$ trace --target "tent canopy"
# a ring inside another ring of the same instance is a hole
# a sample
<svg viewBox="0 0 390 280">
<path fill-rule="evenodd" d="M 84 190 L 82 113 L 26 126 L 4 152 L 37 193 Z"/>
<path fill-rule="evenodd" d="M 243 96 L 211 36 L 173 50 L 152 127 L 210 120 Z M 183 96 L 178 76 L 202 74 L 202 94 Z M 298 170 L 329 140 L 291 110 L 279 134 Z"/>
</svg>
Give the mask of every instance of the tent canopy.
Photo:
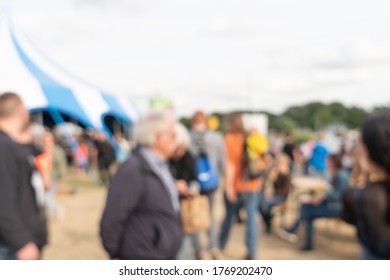
<svg viewBox="0 0 390 280">
<path fill-rule="evenodd" d="M 76 120 L 85 126 L 98 130 L 102 130 L 107 129 L 104 122 L 104 118 L 109 115 L 119 120 L 119 122 L 128 125 L 135 121 L 138 117 L 138 113 L 135 107 L 132 103 L 129 98 L 110 95 L 84 82 L 70 74 L 54 63 L 42 53 L 12 21 L 8 15 L 0 19 L 0 93 L 8 91 L 15 92 L 21 96 L 30 112 L 47 111 L 66 115 Z"/>
</svg>

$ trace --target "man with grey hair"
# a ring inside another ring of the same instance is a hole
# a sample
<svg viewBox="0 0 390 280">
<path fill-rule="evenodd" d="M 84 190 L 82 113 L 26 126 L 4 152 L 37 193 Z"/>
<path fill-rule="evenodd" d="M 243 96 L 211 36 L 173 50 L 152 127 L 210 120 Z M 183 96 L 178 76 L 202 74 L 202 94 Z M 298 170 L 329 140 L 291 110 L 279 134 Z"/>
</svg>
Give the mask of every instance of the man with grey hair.
<svg viewBox="0 0 390 280">
<path fill-rule="evenodd" d="M 172 115 L 165 113 L 153 113 L 140 120 L 135 126 L 133 131 L 134 141 L 138 144 L 130 158 L 120 166 L 110 185 L 106 206 L 102 217 L 100 233 L 104 247 L 112 258 L 142 260 L 152 259 L 156 260 L 175 259 L 181 243 L 182 235 L 179 198 L 175 181 L 171 175 L 167 161 L 174 152 L 175 142 L 175 121 Z"/>
</svg>

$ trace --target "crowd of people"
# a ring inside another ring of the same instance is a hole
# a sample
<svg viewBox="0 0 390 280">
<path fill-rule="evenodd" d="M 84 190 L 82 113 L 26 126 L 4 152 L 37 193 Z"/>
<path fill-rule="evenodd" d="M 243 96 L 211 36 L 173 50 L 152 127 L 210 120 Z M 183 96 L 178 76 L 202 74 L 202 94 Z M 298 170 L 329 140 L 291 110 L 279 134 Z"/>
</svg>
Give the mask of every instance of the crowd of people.
<svg viewBox="0 0 390 280">
<path fill-rule="evenodd" d="M 370 151 L 368 147 L 371 143 L 345 137 L 338 153 L 330 153 L 324 140 L 324 135 L 319 134 L 317 140 L 295 145 L 292 135 L 286 135 L 282 145 L 277 146 L 272 144 L 255 129 L 246 127 L 240 114 L 231 114 L 226 121 L 226 131 L 225 136 L 208 126 L 208 118 L 203 112 L 198 112 L 193 116 L 190 130 L 177 123 L 173 117 L 166 113 L 155 113 L 145 117 L 134 129 L 134 138 L 138 148 L 137 157 L 132 157 L 121 169 L 121 180 L 114 180 L 109 189 L 109 194 L 101 225 L 101 235 L 104 246 L 112 258 L 127 259 L 125 258 L 202 259 L 199 235 L 204 230 L 187 232 L 180 238 L 178 233 L 183 230 L 180 220 L 180 203 L 185 199 L 198 195 L 207 197 L 209 204 L 210 225 L 208 229 L 208 248 L 210 256 L 214 259 L 223 259 L 223 252 L 228 243 L 230 230 L 234 222 L 240 218 L 240 212 L 245 211 L 247 260 L 256 259 L 259 255 L 260 230 L 259 215 L 263 218 L 266 233 L 272 233 L 273 208 L 286 202 L 289 196 L 294 190 L 293 178 L 298 174 L 306 176 L 329 187 L 321 196 L 312 189 L 308 197 L 297 201 L 300 205 L 296 221 L 288 227 L 280 229 L 289 240 L 298 240 L 296 233 L 301 225 L 306 226 L 301 251 L 310 251 L 314 249 L 314 220 L 321 218 L 344 218 L 346 222 L 356 222 L 348 218 L 348 200 L 343 202 L 343 198 L 348 196 L 349 190 L 360 190 L 372 183 L 374 157 L 361 151 Z M 217 224 L 215 218 L 215 197 L 219 194 L 218 187 L 223 189 L 225 208 L 225 216 L 221 224 Z M 157 180 L 153 181 L 161 196 L 159 204 L 146 202 L 157 190 L 151 189 L 148 176 Z M 382 230 L 386 231 L 388 212 L 386 195 L 382 204 Z M 148 174 L 140 176 L 141 172 L 135 170 L 149 163 Z M 137 195 L 132 197 L 132 204 L 128 203 L 130 193 L 136 190 Z M 381 142 L 384 157 L 389 157 L 385 145 Z M 148 254 L 127 255 L 131 252 L 145 253 L 146 245 Z M 124 244 L 121 236 L 130 241 L 127 248 Z M 366 252 L 368 246 L 362 241 Z M 362 168 L 363 161 L 368 163 Z M 385 234 L 379 231 L 374 234 Z M 159 222 L 154 220 L 159 216 Z M 161 224 L 166 219 L 170 221 Z M 165 201 L 166 205 L 160 205 Z"/>
<path fill-rule="evenodd" d="M 293 135 L 286 135 L 278 144 L 260 133 L 255 127 L 249 127 L 244 123 L 242 115 L 237 113 L 229 115 L 225 121 L 224 134 L 218 130 L 218 120 L 200 111 L 193 115 L 190 129 L 178 122 L 171 111 L 153 112 L 141 118 L 132 129 L 131 143 L 118 133 L 111 140 L 105 133 L 88 131 L 83 136 L 66 135 L 58 140 L 51 131 L 46 131 L 38 144 L 32 137 L 29 115 L 20 98 L 11 92 L 0 95 L 0 259 L 40 259 L 42 249 L 47 243 L 47 218 L 64 212 L 55 202 L 55 197 L 67 173 L 70 160 L 81 173 L 99 170 L 99 182 L 108 187 L 107 199 L 100 224 L 100 235 L 103 247 L 112 259 L 158 260 L 171 259 L 203 259 L 200 235 L 207 232 L 207 250 L 212 259 L 224 259 L 224 251 L 229 242 L 231 230 L 237 220 L 246 224 L 246 260 L 254 260 L 260 257 L 258 250 L 262 233 L 271 234 L 274 230 L 274 208 L 292 202 L 288 199 L 296 190 L 295 177 L 310 178 L 315 186 L 294 201 L 299 207 L 295 222 L 277 231 L 293 243 L 299 238 L 298 229 L 305 225 L 302 251 L 314 250 L 314 220 L 321 218 L 337 218 L 356 226 L 364 259 L 390 259 L 390 186 L 389 182 L 390 164 L 390 112 L 371 115 L 363 125 L 360 137 L 349 139 L 346 135 L 338 153 L 331 153 L 321 133 L 314 142 L 295 143 Z M 216 220 L 217 197 L 223 193 L 225 215 L 221 223 Z M 207 201 L 207 205 L 198 206 L 196 201 Z M 194 208 L 183 207 L 185 203 Z M 191 222 L 192 228 L 186 227 Z"/>
</svg>

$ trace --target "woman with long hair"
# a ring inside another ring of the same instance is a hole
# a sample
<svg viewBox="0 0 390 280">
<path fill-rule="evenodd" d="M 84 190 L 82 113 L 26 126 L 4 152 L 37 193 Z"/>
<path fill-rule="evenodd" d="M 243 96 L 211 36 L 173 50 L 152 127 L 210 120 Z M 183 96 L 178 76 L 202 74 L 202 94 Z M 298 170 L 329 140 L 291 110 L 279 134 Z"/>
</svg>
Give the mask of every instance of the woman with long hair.
<svg viewBox="0 0 390 280">
<path fill-rule="evenodd" d="M 247 260 L 256 259 L 258 234 L 258 223 L 256 217 L 258 206 L 258 194 L 262 185 L 260 178 L 252 179 L 246 178 L 242 163 L 245 151 L 246 132 L 245 131 L 242 118 L 240 114 L 232 114 L 227 121 L 227 133 L 225 137 L 225 145 L 227 156 L 226 186 L 225 195 L 226 216 L 223 222 L 220 237 L 220 243 L 221 249 L 225 249 L 229 236 L 232 220 L 239 206 L 243 204 L 247 214 L 246 244 L 247 246 Z"/>
<path fill-rule="evenodd" d="M 390 154 L 390 112 L 382 112 L 368 117 L 362 127 L 362 144 L 364 151 L 363 155 L 367 157 L 369 173 L 369 179 L 365 187 L 362 189 L 357 188 L 349 190 L 344 196 L 343 200 L 344 204 L 344 220 L 356 226 L 362 249 L 362 259 L 390 259 Z"/>
</svg>

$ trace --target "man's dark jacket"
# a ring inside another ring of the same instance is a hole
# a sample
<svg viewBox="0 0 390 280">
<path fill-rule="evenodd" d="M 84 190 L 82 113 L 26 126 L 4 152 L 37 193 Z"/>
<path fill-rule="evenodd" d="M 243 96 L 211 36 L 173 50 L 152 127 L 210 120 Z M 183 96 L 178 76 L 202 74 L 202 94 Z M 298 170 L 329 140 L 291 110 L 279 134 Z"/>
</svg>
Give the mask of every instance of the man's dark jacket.
<svg viewBox="0 0 390 280">
<path fill-rule="evenodd" d="M 182 227 L 179 213 L 175 212 L 168 194 L 163 184 L 159 178 L 152 170 L 137 148 L 131 157 L 120 166 L 110 185 L 106 205 L 101 222 L 101 226 L 100 233 L 104 247 L 112 258 L 142 260 L 153 259 L 158 260 L 175 259 L 177 253 L 181 245 L 182 233 Z"/>
<path fill-rule="evenodd" d="M 46 221 L 43 210 L 38 208 L 36 200 L 35 192 L 32 186 L 31 181 L 32 174 L 35 167 L 32 153 L 28 149 L 27 147 L 14 142 L 11 139 L 8 135 L 0 130 L 0 242 L 16 252 L 29 242 L 33 242 L 41 249 L 47 242 Z"/>
</svg>

